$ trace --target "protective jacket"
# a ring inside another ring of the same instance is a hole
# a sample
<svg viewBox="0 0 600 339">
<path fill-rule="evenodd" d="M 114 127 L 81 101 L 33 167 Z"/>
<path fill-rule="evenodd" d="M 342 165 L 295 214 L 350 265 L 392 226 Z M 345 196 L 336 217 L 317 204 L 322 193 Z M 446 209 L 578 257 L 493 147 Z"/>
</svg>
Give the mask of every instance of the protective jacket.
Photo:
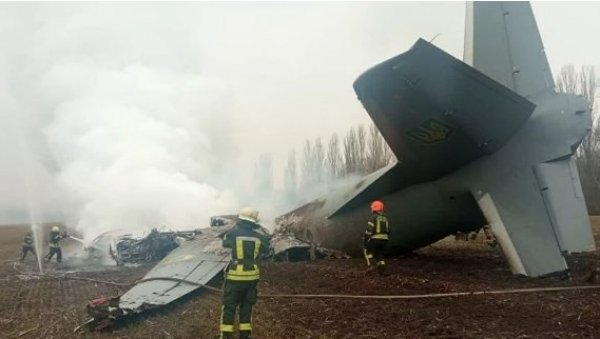
<svg viewBox="0 0 600 339">
<path fill-rule="evenodd" d="M 389 238 L 389 233 L 390 233 L 388 220 L 386 216 L 381 213 L 373 213 L 373 214 L 367 225 L 364 236 L 364 245 L 366 248 L 368 243 L 371 239 L 388 240 Z"/>
<path fill-rule="evenodd" d="M 32 235 L 28 234 L 24 237 L 22 245 L 24 247 L 33 247 L 33 239 Z"/>
<path fill-rule="evenodd" d="M 257 281 L 260 277 L 260 270 L 258 266 L 257 260 L 261 254 L 268 254 L 270 247 L 270 240 L 267 234 L 263 232 L 259 225 L 246 220 L 239 220 L 235 227 L 223 236 L 223 246 L 232 249 L 232 260 L 228 267 L 227 272 L 226 279 L 234 281 Z"/>
<path fill-rule="evenodd" d="M 60 240 L 64 237 L 58 232 L 52 232 L 50 233 L 49 242 L 49 247 L 54 248 L 60 248 Z"/>
</svg>

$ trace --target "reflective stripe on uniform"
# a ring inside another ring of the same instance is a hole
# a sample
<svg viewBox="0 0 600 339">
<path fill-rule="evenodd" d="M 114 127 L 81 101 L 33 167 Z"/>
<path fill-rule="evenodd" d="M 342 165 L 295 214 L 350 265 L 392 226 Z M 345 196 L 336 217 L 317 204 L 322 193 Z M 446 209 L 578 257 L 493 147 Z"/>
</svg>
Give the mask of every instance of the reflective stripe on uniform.
<svg viewBox="0 0 600 339">
<path fill-rule="evenodd" d="M 223 332 L 234 332 L 234 327 L 233 325 L 229 325 L 221 324 L 220 327 L 220 331 Z"/>
<path fill-rule="evenodd" d="M 386 234 L 376 234 L 371 236 L 371 239 L 379 239 L 388 240 L 389 238 L 390 237 Z"/>
<path fill-rule="evenodd" d="M 243 241 L 239 239 L 236 238 L 236 259 L 243 259 Z"/>
<path fill-rule="evenodd" d="M 244 258 L 243 247 L 244 240 L 245 241 L 254 243 L 254 248 L 253 255 L 254 259 L 258 257 L 259 251 L 260 251 L 261 241 L 259 238 L 253 237 L 242 236 L 238 236 L 237 238 L 236 236 L 236 259 L 251 259 L 249 258 Z"/>
<path fill-rule="evenodd" d="M 232 270 L 230 269 L 227 273 L 227 279 L 230 280 L 241 281 L 245 281 L 258 280 L 260 276 L 260 271 L 257 265 L 253 265 L 254 269 L 245 271 L 243 268 L 244 265 L 236 265 L 236 269 Z"/>
<path fill-rule="evenodd" d="M 258 237 L 240 236 L 235 237 L 236 245 L 236 251 L 235 255 L 236 259 L 242 261 L 244 260 L 252 262 L 258 257 L 261 245 L 261 241 Z M 252 269 L 246 270 L 243 268 L 251 263 L 246 262 L 246 264 L 242 264 L 238 263 L 234 265 L 231 265 L 227 273 L 227 280 L 246 281 L 258 280 L 260 275 L 260 270 L 256 264 L 252 264 Z M 244 258 L 244 242 L 249 243 L 253 243 L 254 247 L 252 252 L 253 258 Z"/>
<path fill-rule="evenodd" d="M 231 324 L 224 324 L 224 310 L 225 306 L 223 304 L 221 307 L 221 318 L 220 331 L 223 332 L 233 332 L 234 330 L 234 326 Z"/>
<path fill-rule="evenodd" d="M 255 260 L 257 258 L 258 258 L 259 253 L 261 245 L 261 241 L 257 239 L 255 242 L 254 255 Z"/>
<path fill-rule="evenodd" d="M 252 326 L 251 323 L 240 323 L 239 326 L 239 330 L 242 331 L 250 331 L 252 330 Z"/>
<path fill-rule="evenodd" d="M 244 270 L 244 265 L 242 264 L 237 264 L 235 269 L 230 269 L 227 274 L 243 276 L 255 275 L 259 275 L 260 271 L 260 270 L 256 264 L 253 265 L 253 269 L 251 270 Z"/>
<path fill-rule="evenodd" d="M 245 276 L 238 276 L 227 273 L 227 280 L 236 281 L 250 281 L 259 280 L 260 276 L 259 275 Z"/>
<path fill-rule="evenodd" d="M 376 232 L 377 234 L 382 233 L 381 226 L 381 222 L 383 221 L 387 223 L 387 219 L 384 217 L 378 216 L 376 219 Z M 384 233 L 387 233 L 388 230 L 386 229 Z"/>
</svg>

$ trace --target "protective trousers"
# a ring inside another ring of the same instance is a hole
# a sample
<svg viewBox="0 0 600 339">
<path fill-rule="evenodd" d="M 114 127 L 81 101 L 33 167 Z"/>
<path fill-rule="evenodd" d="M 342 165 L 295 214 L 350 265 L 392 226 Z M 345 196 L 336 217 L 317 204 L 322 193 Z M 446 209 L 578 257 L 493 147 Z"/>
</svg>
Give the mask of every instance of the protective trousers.
<svg viewBox="0 0 600 339">
<path fill-rule="evenodd" d="M 60 247 L 51 247 L 50 246 L 48 255 L 46 257 L 47 261 L 50 261 L 54 255 L 55 253 L 57 256 L 57 262 L 61 262 L 62 260 L 62 251 Z"/>
<path fill-rule="evenodd" d="M 221 323 L 220 328 L 222 339 L 228 339 L 233 338 L 235 315 L 237 306 L 239 306 L 239 321 L 240 339 L 250 339 L 252 331 L 252 308 L 257 300 L 257 280 L 253 281 L 239 281 L 225 280 L 223 299 Z"/>
<path fill-rule="evenodd" d="M 24 246 L 26 245 L 22 246 L 22 253 L 21 262 L 23 262 L 28 252 L 31 251 L 34 256 L 36 256 L 35 248 L 32 246 Z"/>
<path fill-rule="evenodd" d="M 365 256 L 367 260 L 367 265 L 370 267 L 371 263 L 370 259 L 372 258 L 376 264 L 378 272 L 383 275 L 385 269 L 384 250 L 387 240 L 381 239 L 370 239 L 367 244 L 365 251 Z"/>
</svg>

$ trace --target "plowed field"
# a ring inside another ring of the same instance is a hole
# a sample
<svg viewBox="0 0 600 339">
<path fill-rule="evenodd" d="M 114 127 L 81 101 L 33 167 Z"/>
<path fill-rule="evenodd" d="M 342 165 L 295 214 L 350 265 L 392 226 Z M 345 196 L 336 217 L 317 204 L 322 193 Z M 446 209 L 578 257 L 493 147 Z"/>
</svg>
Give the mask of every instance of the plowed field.
<svg viewBox="0 0 600 339">
<path fill-rule="evenodd" d="M 600 338 L 600 289 L 540 293 L 469 296 L 411 300 L 284 299 L 261 298 L 254 311 L 254 338 L 546 338 Z M 363 261 L 359 259 L 288 263 L 265 263 L 260 288 L 261 293 L 344 294 L 419 294 L 559 286 L 591 285 L 585 281 L 590 271 L 600 265 L 598 254 L 577 255 L 569 258 L 574 280 L 563 281 L 557 278 L 533 279 L 513 276 L 499 249 L 487 247 L 480 237 L 472 241 L 466 242 L 445 239 L 410 256 L 388 259 L 390 276 L 383 277 L 365 273 Z M 40 278 L 18 272 L 35 272 L 37 266 L 31 255 L 24 264 L 15 263 L 26 228 L 22 226 L 7 226 L 0 229 L 0 338 L 213 338 L 217 335 L 220 312 L 220 295 L 214 292 L 198 291 L 162 309 L 128 320 L 109 332 L 95 333 L 72 330 L 87 319 L 84 308 L 87 301 L 97 295 L 114 295 L 124 292 L 126 288 L 87 281 Z M 73 244 L 64 248 L 66 259 L 60 264 L 53 262 L 45 266 L 46 272 L 120 282 L 130 282 L 142 277 L 151 267 L 117 268 L 111 267 L 104 271 L 94 271 L 93 267 L 80 267 L 68 252 L 78 247 Z M 219 286 L 220 281 L 213 281 L 214 286 Z"/>
</svg>

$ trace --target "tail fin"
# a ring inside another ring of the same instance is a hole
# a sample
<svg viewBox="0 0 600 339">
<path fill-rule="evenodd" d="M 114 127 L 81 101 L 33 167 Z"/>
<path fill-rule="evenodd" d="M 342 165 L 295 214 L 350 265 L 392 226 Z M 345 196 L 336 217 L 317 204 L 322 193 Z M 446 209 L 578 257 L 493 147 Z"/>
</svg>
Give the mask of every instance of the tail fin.
<svg viewBox="0 0 600 339">
<path fill-rule="evenodd" d="M 470 65 L 526 98 L 530 98 L 544 92 L 553 92 L 555 87 L 552 75 L 532 10 L 529 2 L 467 2 L 465 33 L 464 62 Z"/>
</svg>

